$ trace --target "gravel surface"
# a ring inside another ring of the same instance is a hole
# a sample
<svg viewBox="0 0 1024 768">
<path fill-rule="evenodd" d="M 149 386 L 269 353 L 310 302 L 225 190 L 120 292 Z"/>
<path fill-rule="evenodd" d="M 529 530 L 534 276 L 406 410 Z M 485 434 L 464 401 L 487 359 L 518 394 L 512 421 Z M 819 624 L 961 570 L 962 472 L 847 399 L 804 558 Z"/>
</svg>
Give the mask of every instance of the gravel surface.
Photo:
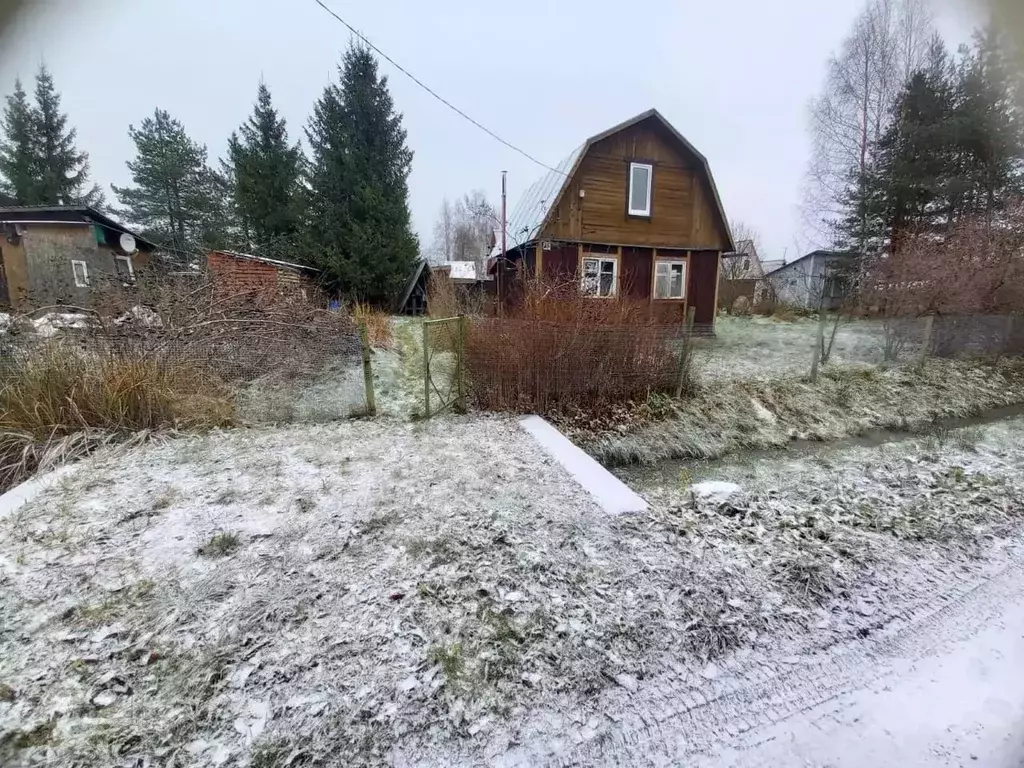
<svg viewBox="0 0 1024 768">
<path fill-rule="evenodd" d="M 859 684 L 890 648 L 929 647 L 899 639 L 939 606 L 963 602 L 977 580 L 1018 564 L 1013 542 L 1021 510 L 1024 452 L 1020 422 L 873 450 L 844 451 L 828 458 L 722 471 L 744 489 L 727 500 L 694 501 L 686 479 L 639 486 L 654 508 L 645 516 L 609 518 L 508 419 L 461 418 L 402 425 L 386 421 L 229 432 L 144 446 L 119 457 L 100 453 L 0 522 L 0 762 L 4 765 L 446 765 L 654 765 L 735 748 L 743 736 Z"/>
</svg>

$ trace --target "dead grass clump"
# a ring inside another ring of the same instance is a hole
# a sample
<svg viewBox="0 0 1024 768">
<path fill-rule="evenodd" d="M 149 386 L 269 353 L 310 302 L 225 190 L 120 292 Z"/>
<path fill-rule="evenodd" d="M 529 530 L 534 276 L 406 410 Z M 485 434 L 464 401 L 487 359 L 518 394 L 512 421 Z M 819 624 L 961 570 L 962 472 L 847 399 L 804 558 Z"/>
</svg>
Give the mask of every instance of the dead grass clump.
<svg viewBox="0 0 1024 768">
<path fill-rule="evenodd" d="M 0 490 L 7 488 L 46 464 L 84 455 L 102 444 L 122 440 L 128 435 L 148 431 L 175 429 L 190 430 L 232 425 L 235 417 L 232 396 L 218 379 L 191 366 L 131 357 L 87 353 L 67 343 L 51 342 L 20 354 L 4 368 L 0 383 Z"/>
<path fill-rule="evenodd" d="M 220 532 L 211 537 L 210 541 L 198 549 L 198 554 L 209 557 L 223 557 L 228 555 L 239 547 L 241 543 L 240 537 L 236 534 L 231 532 Z"/>
<path fill-rule="evenodd" d="M 525 282 L 520 306 L 506 317 L 473 320 L 468 336 L 466 353 L 472 391 L 478 405 L 484 409 L 543 412 L 585 407 L 590 408 L 626 400 L 645 400 L 653 393 L 675 393 L 682 379 L 683 391 L 689 393 L 694 387 L 691 343 L 684 322 L 666 325 L 651 314 L 649 302 L 625 298 L 597 299 L 582 294 L 578 285 L 533 280 Z"/>
<path fill-rule="evenodd" d="M 356 302 L 351 309 L 353 319 L 358 326 L 363 326 L 367 328 L 370 346 L 379 349 L 389 349 L 394 347 L 391 318 L 387 312 L 365 303 Z"/>
</svg>

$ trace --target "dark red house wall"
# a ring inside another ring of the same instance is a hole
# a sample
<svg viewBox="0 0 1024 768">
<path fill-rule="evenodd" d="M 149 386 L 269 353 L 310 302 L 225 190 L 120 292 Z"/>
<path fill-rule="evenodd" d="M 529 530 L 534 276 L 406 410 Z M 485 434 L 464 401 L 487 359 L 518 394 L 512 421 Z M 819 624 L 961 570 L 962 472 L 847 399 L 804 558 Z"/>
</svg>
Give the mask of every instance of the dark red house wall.
<svg viewBox="0 0 1024 768">
<path fill-rule="evenodd" d="M 710 324 L 714 322 L 716 311 L 716 290 L 718 278 L 719 253 L 715 251 L 695 251 L 691 253 L 689 286 L 687 298 L 687 303 L 695 308 L 695 324 Z"/>
<path fill-rule="evenodd" d="M 621 274 L 620 283 L 624 297 L 636 299 L 649 299 L 651 294 L 653 249 L 649 248 L 622 248 Z"/>
</svg>

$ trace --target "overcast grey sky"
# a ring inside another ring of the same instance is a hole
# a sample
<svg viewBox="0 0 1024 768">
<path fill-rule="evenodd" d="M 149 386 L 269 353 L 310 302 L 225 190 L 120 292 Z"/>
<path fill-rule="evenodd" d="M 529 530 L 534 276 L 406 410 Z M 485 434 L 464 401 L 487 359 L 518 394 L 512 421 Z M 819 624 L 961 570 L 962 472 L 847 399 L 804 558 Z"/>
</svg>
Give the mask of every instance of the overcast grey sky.
<svg viewBox="0 0 1024 768">
<path fill-rule="evenodd" d="M 795 257 L 800 186 L 807 158 L 806 103 L 822 84 L 825 61 L 846 34 L 862 0 L 630 0 L 519 0 L 513 3 L 405 0 L 325 0 L 336 12 L 424 82 L 509 141 L 552 166 L 587 137 L 648 108 L 656 107 L 709 159 L 729 217 L 746 221 L 760 231 L 769 258 Z M 50 66 L 81 147 L 90 153 L 93 177 L 114 200 L 108 184 L 129 181 L 125 161 L 134 154 L 126 129 L 160 106 L 182 121 L 192 137 L 208 145 L 212 158 L 223 155 L 229 133 L 249 115 L 260 76 L 266 80 L 294 138 L 300 138 L 314 102 L 335 72 L 350 33 L 310 0 L 33 0 L 0 40 L 0 96 L 10 93 L 16 76 L 30 81 L 40 61 Z M 472 126 L 382 61 L 415 154 L 409 186 L 414 224 L 426 248 L 440 200 L 480 187 L 497 203 L 502 169 L 509 171 L 510 207 L 542 170 Z M 974 21 L 949 0 L 937 7 L 940 30 L 953 45 L 967 38 Z"/>
</svg>

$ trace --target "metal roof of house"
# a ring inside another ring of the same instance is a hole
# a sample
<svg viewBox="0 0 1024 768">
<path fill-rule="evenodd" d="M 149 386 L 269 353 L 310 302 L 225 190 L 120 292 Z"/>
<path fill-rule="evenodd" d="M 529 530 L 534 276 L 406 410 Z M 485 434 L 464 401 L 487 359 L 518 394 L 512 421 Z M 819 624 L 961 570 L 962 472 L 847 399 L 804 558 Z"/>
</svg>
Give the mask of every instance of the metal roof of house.
<svg viewBox="0 0 1024 768">
<path fill-rule="evenodd" d="M 159 246 L 94 208 L 87 206 L 14 206 L 0 206 L 0 222 L 11 223 L 25 222 L 38 223 L 92 223 L 134 237 L 138 245 L 144 246 L 149 250 L 154 250 Z"/>
<path fill-rule="evenodd" d="M 819 249 L 810 252 L 792 261 L 783 263 L 769 271 L 776 272 L 788 268 L 814 256 L 822 256 L 836 258 L 851 259 L 855 258 L 856 254 L 851 252 L 825 249 Z"/>
<path fill-rule="evenodd" d="M 735 250 L 724 209 L 707 159 L 656 110 L 652 108 L 589 138 L 581 145 L 527 189 L 514 208 L 507 222 L 507 249 L 526 245 L 537 239 L 543 226 L 575 172 L 579 163 L 593 144 L 649 118 L 655 118 L 697 159 L 705 171 L 715 204 L 724 224 L 727 238 L 727 251 Z M 500 253 L 500 229 L 499 240 L 490 254 L 492 258 Z"/>
<path fill-rule="evenodd" d="M 222 254 L 236 258 L 255 261 L 273 266 L 278 268 L 305 273 L 319 274 L 322 270 L 306 265 L 263 257 L 255 255 L 226 250 L 217 250 L 212 252 Z"/>
</svg>

